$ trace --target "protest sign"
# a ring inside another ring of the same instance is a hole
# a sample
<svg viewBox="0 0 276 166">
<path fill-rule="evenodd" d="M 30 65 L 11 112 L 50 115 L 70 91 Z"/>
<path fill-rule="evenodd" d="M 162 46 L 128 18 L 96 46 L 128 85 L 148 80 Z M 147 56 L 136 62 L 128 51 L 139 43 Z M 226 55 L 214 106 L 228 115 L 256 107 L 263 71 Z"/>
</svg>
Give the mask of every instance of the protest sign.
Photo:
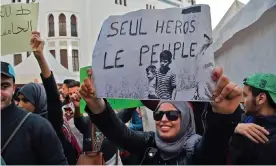
<svg viewBox="0 0 276 166">
<path fill-rule="evenodd" d="M 114 110 L 118 110 L 123 109 L 136 107 L 143 106 L 142 102 L 140 100 L 136 100 L 120 99 L 107 99 L 109 103 Z M 88 66 L 80 68 L 80 83 L 83 84 L 84 80 L 84 79 L 88 77 L 87 70 L 87 69 L 91 68 L 91 66 Z M 84 113 L 85 103 L 86 102 L 82 99 L 81 98 L 80 105 L 80 110 L 83 114 Z"/>
<path fill-rule="evenodd" d="M 28 4 L 20 3 L 18 4 L 14 4 L 2 5 L 1 8 L 1 55 L 5 55 L 20 52 L 32 51 L 30 44 L 31 35 L 32 31 L 36 30 L 37 26 L 38 18 L 38 13 L 39 7 L 38 3 L 34 3 Z"/>
<path fill-rule="evenodd" d="M 182 9 L 178 8 L 151 10 L 140 10 L 135 12 L 131 12 L 121 16 L 111 16 L 104 22 L 93 52 L 92 58 L 95 83 L 98 97 L 119 98 L 152 99 L 180 100 L 193 101 L 202 100 L 206 101 L 210 100 L 211 95 L 210 90 L 214 85 L 211 79 L 211 72 L 214 65 L 214 61 L 213 52 L 211 48 L 212 40 L 212 31 L 211 24 L 210 9 L 208 5 L 198 5 Z"/>
</svg>

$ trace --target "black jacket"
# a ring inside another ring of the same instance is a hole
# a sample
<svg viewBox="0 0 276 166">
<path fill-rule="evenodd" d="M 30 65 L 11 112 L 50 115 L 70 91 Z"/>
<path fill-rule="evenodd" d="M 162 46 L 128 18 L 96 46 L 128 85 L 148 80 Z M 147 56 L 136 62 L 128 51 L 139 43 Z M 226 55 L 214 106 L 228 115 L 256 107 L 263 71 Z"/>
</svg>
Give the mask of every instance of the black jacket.
<svg viewBox="0 0 276 166">
<path fill-rule="evenodd" d="M 200 142 L 196 145 L 195 153 L 189 158 L 186 157 L 184 152 L 174 158 L 167 161 L 162 160 L 157 149 L 155 141 L 155 132 L 147 132 L 133 131 L 127 128 L 123 122 L 117 117 L 112 109 L 109 104 L 105 100 L 106 104 L 106 108 L 104 112 L 100 114 L 92 114 L 90 110 L 86 106 L 86 111 L 89 115 L 91 119 L 104 134 L 108 139 L 114 142 L 130 152 L 130 153 L 144 156 L 142 160 L 141 164 L 151 165 L 152 164 L 159 165 L 174 164 L 172 165 L 195 164 L 225 164 L 226 156 L 227 152 L 228 142 L 234 130 L 240 119 L 240 115 L 236 112 L 230 115 L 225 115 L 213 113 L 212 108 L 208 106 L 207 123 L 207 129 L 202 138 Z"/>
<path fill-rule="evenodd" d="M 1 154 L 3 158 L 7 165 L 66 165 L 67 163 L 65 156 L 64 157 L 62 146 L 54 130 L 49 122 L 45 119 L 35 114 L 31 114 L 26 120 L 11 141 L 3 153 Z M 11 134 L 21 121 L 28 112 L 18 107 L 13 103 L 6 108 L 1 111 L 1 147 L 3 147 L 5 143 Z"/>
<path fill-rule="evenodd" d="M 250 165 L 276 165 L 276 116 L 273 116 L 269 117 L 258 117 L 254 118 L 254 123 L 263 127 L 269 131 L 270 135 L 268 136 L 269 142 L 265 144 L 260 143 L 258 144 L 255 143 L 248 138 L 242 135 L 238 134 L 234 134 L 232 137 L 230 145 L 230 163 L 228 164 L 243 165 L 243 164 Z"/>
<path fill-rule="evenodd" d="M 62 144 L 64 151 L 64 153 L 67 159 L 69 165 L 75 165 L 77 162 L 79 156 L 77 151 L 72 145 L 66 138 L 64 133 L 62 129 L 64 121 L 63 122 L 62 102 L 60 101 L 59 94 L 54 77 L 53 72 L 49 78 L 44 78 L 41 74 L 41 76 L 46 93 L 47 97 L 47 101 L 48 119 L 50 123 L 51 123 L 59 138 Z"/>
</svg>

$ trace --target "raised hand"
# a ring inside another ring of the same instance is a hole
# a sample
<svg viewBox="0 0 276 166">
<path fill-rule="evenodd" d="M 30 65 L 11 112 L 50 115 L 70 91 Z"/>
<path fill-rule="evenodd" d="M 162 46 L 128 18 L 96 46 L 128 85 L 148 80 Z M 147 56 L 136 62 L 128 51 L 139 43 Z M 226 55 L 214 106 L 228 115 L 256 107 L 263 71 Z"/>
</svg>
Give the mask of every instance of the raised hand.
<svg viewBox="0 0 276 166">
<path fill-rule="evenodd" d="M 214 112 L 224 114 L 232 114 L 238 107 L 242 98 L 242 89 L 236 84 L 230 81 L 229 78 L 223 75 L 223 69 L 219 67 L 214 69 L 212 75 L 212 79 L 217 82 L 216 86 L 213 92 L 214 99 L 215 101 L 211 103 Z"/>
<path fill-rule="evenodd" d="M 37 56 L 41 56 L 43 55 L 43 51 L 45 42 L 40 38 L 40 32 L 36 31 L 32 32 L 32 37 L 30 43 L 33 50 L 34 55 Z"/>
<path fill-rule="evenodd" d="M 74 93 L 74 94 L 70 96 L 70 99 L 73 103 L 75 107 L 75 108 L 79 108 L 80 106 L 80 101 L 81 97 L 79 92 L 78 92 Z"/>
<path fill-rule="evenodd" d="M 84 83 L 82 84 L 80 89 L 79 92 L 82 98 L 83 98 L 91 112 L 95 114 L 98 114 L 104 111 L 105 107 L 105 103 L 103 99 L 101 98 L 96 98 L 96 93 L 94 83 L 92 70 L 88 70 L 88 72 L 91 72 L 91 76 L 90 76 L 84 80 Z"/>
<path fill-rule="evenodd" d="M 255 124 L 251 123 L 239 123 L 235 129 L 235 133 L 237 133 L 243 135 L 247 137 L 251 140 L 256 143 L 265 143 L 269 141 L 267 137 L 268 134 L 269 136 L 269 133 L 265 128 Z"/>
</svg>

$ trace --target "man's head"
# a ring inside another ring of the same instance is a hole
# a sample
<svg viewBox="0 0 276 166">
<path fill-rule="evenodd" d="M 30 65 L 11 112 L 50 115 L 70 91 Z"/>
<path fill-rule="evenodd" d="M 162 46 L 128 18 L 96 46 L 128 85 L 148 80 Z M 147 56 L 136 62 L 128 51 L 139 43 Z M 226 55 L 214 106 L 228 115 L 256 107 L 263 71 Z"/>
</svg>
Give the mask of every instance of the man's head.
<svg viewBox="0 0 276 166">
<path fill-rule="evenodd" d="M 64 98 L 68 97 L 69 93 L 68 85 L 72 82 L 76 81 L 72 79 L 67 79 L 65 80 L 64 81 L 61 90 L 63 98 Z"/>
<path fill-rule="evenodd" d="M 161 52 L 160 55 L 160 64 L 161 68 L 168 67 L 169 65 L 172 61 L 172 53 L 170 51 L 166 50 L 165 50 Z"/>
<path fill-rule="evenodd" d="M 78 81 L 74 81 L 69 84 L 68 85 L 68 94 L 70 98 L 71 99 L 74 94 L 77 93 L 80 87 L 80 82 Z"/>
<path fill-rule="evenodd" d="M 14 70 L 10 64 L 5 62 L 2 62 L 1 60 L 1 110 L 2 110 L 8 106 L 11 103 L 12 99 L 15 89 L 15 74 Z"/>
<path fill-rule="evenodd" d="M 245 112 L 249 115 L 262 115 L 266 110 L 264 109 L 271 109 L 275 111 L 276 111 L 276 75 L 272 74 L 260 73 L 252 75 L 244 80 L 243 98 L 242 102 L 244 106 Z"/>
<path fill-rule="evenodd" d="M 151 79 L 155 77 L 156 73 L 156 67 L 153 65 L 151 65 L 147 67 L 146 70 L 148 79 Z"/>
</svg>

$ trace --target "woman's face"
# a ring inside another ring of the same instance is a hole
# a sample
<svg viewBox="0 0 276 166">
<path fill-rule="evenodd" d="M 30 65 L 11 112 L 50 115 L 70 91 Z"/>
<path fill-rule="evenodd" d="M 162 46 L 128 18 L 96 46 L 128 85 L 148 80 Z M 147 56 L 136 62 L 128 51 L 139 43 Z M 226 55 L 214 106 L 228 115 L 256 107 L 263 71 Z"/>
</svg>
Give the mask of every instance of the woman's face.
<svg viewBox="0 0 276 166">
<path fill-rule="evenodd" d="M 18 106 L 25 109 L 26 110 L 30 112 L 34 112 L 35 111 L 35 107 L 32 103 L 27 100 L 28 99 L 23 96 L 25 95 L 19 94 L 18 98 L 19 98 Z"/>
<path fill-rule="evenodd" d="M 176 115 L 179 117 L 175 120 L 169 120 L 166 115 L 165 113 L 162 118 L 162 119 L 158 121 L 158 120 L 155 121 L 156 125 L 156 128 L 161 138 L 165 140 L 169 140 L 173 138 L 177 135 L 180 130 L 180 113 L 175 107 L 175 106 L 170 103 L 162 103 L 159 108 L 158 111 L 167 112 L 174 111 L 174 115 Z"/>
</svg>

